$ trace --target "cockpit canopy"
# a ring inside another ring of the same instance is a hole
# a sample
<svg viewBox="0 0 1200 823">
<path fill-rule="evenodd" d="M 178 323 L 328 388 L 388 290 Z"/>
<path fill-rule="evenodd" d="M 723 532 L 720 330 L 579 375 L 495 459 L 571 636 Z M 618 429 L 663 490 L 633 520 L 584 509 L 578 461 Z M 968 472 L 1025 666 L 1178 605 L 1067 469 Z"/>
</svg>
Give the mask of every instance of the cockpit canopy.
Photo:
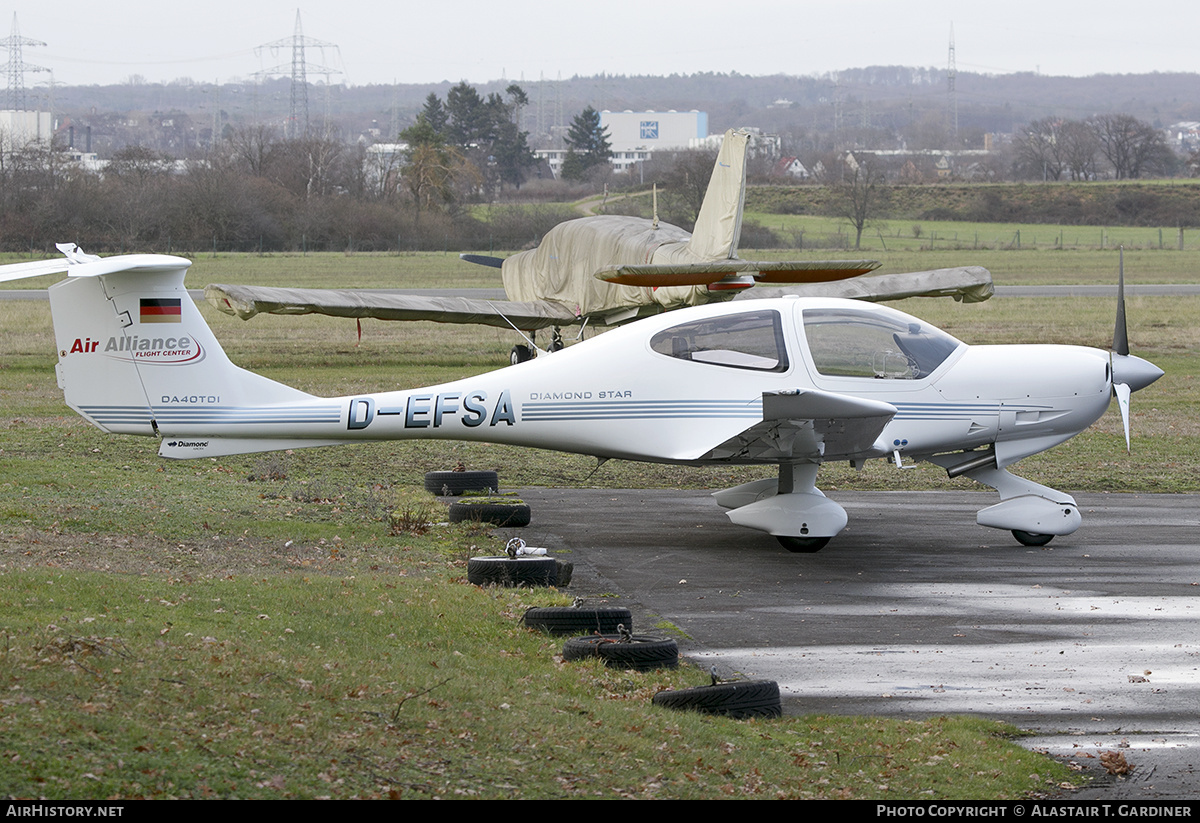
<svg viewBox="0 0 1200 823">
<path fill-rule="evenodd" d="M 885 308 L 861 309 L 836 307 L 804 309 L 803 326 L 813 363 L 820 375 L 885 379 L 918 379 L 926 377 L 936 370 L 962 343 L 947 333 L 902 313 Z"/>
<path fill-rule="evenodd" d="M 736 368 L 782 373 L 788 370 L 789 364 L 780 313 L 774 310 L 758 310 L 732 313 L 677 325 L 656 334 L 651 338 L 650 346 L 655 351 L 675 358 Z"/>
<path fill-rule="evenodd" d="M 651 336 L 649 348 L 660 354 L 683 360 L 743 370 L 784 373 L 803 358 L 794 350 L 789 357 L 785 318 L 796 317 L 817 373 L 822 376 L 900 380 L 918 380 L 931 375 L 963 344 L 951 335 L 906 314 L 883 306 L 859 306 L 851 301 L 824 301 L 796 312 L 780 311 L 777 307 L 724 312 L 671 326 Z"/>
</svg>

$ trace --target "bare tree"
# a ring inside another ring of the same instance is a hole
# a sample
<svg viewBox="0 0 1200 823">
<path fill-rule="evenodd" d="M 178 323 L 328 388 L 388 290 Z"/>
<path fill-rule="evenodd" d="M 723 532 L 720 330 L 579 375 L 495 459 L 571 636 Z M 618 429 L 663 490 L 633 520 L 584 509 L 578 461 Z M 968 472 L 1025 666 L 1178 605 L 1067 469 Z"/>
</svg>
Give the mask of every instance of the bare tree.
<svg viewBox="0 0 1200 823">
<path fill-rule="evenodd" d="M 1062 158 L 1065 169 L 1069 174 L 1071 180 L 1078 181 L 1094 180 L 1097 175 L 1099 146 L 1095 133 L 1086 123 L 1079 121 L 1067 121 L 1062 124 L 1060 135 L 1062 147 Z"/>
<path fill-rule="evenodd" d="M 257 177 L 265 176 L 272 149 L 278 142 L 278 136 L 272 127 L 264 125 L 239 128 L 231 133 L 229 142 L 234 155 L 250 174 Z"/>
<path fill-rule="evenodd" d="M 1050 117 L 1028 123 L 1022 134 L 1015 141 L 1018 164 L 1024 168 L 1026 176 L 1039 177 L 1044 180 L 1060 180 L 1065 166 L 1062 133 L 1063 122 L 1060 118 Z"/>
<path fill-rule="evenodd" d="M 103 189 L 108 205 L 104 213 L 104 221 L 124 247 L 133 248 L 156 243 L 166 230 L 168 207 L 172 199 L 174 161 L 169 155 L 144 146 L 130 145 L 116 151 L 104 172 Z"/>
<path fill-rule="evenodd" d="M 1088 121 L 1097 139 L 1100 151 L 1110 164 L 1116 179 L 1136 179 L 1147 173 L 1162 173 L 1169 169 L 1173 158 L 1162 133 L 1151 125 L 1126 114 L 1096 115 Z"/>
<path fill-rule="evenodd" d="M 699 215 L 713 171 L 716 153 L 710 150 L 696 150 L 674 152 L 673 161 L 668 171 L 662 176 L 661 181 L 665 189 L 660 196 L 664 213 L 671 222 L 678 222 L 686 228 L 693 226 Z"/>
<path fill-rule="evenodd" d="M 860 161 L 848 153 L 845 161 L 846 166 L 844 179 L 833 186 L 835 208 L 838 215 L 848 219 L 856 232 L 855 249 L 860 249 L 862 233 L 867 223 L 887 201 L 889 195 L 883 170 L 872 158 L 866 157 Z"/>
</svg>

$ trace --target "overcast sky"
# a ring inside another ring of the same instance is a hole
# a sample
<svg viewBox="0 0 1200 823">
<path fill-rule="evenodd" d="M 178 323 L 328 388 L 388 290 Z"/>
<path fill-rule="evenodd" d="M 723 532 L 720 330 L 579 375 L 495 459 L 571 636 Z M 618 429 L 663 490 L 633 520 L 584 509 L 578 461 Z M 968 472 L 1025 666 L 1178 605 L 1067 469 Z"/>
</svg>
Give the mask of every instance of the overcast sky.
<svg viewBox="0 0 1200 823">
<path fill-rule="evenodd" d="M 297 6 L 295 0 L 204 0 L 187 4 L 162 0 L 45 0 L 0 10 L 0 35 L 6 35 L 15 10 L 22 36 L 48 45 L 23 48 L 23 61 L 52 70 L 56 84 L 117 84 L 136 74 L 152 82 L 184 78 L 223 83 L 281 65 L 290 74 L 292 37 L 298 8 L 305 36 L 338 47 L 306 50 L 311 79 L 316 65 L 340 70 L 333 80 L 352 84 L 548 79 L 601 73 L 666 75 L 702 72 L 809 75 L 868 65 L 946 66 L 952 25 L 958 70 L 991 73 L 1036 72 L 1052 75 L 1200 71 L 1200 4 L 1193 0 L 1072 0 L 1010 0 L 988 3 L 934 0 L 831 2 L 804 0 L 638 0 L 594 0 L 587 2 L 528 0 L 342 0 Z M 26 87 L 45 83 L 50 74 L 26 74 Z M 281 40 L 283 48 L 257 48 Z"/>
</svg>

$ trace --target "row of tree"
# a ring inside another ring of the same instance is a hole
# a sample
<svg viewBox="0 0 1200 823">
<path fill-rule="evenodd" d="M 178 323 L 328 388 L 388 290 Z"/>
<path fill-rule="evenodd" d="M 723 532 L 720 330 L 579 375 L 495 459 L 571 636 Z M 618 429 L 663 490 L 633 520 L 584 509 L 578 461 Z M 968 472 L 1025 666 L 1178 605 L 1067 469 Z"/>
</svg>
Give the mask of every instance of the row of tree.
<svg viewBox="0 0 1200 823">
<path fill-rule="evenodd" d="M 1135 179 L 1148 176 L 1164 176 L 1173 172 L 1178 163 L 1176 156 L 1167 144 L 1162 131 L 1128 114 L 1104 114 L 1081 120 L 1070 120 L 1052 117 L 1031 122 L 1014 140 L 1018 173 L 1037 179 L 1087 181 L 1109 174 L 1117 179 Z"/>
<path fill-rule="evenodd" d="M 552 222 L 508 220 L 501 229 L 473 219 L 465 203 L 496 201 L 504 189 L 511 195 L 548 168 L 534 157 L 517 122 L 527 98 L 518 85 L 483 97 L 465 82 L 450 89 L 444 100 L 430 94 L 416 122 L 399 136 L 407 146 L 402 155 L 328 137 L 284 139 L 268 126 L 230 130 L 215 147 L 182 160 L 145 147 L 129 146 L 116 152 L 102 173 L 90 172 L 46 146 L 0 147 L 0 244 L 13 251 L 69 239 L 99 250 L 393 249 L 518 247 L 534 242 Z M 1048 119 L 1029 124 L 1013 147 L 1016 163 L 1036 178 L 1090 180 L 1100 177 L 1135 178 L 1161 171 L 1173 156 L 1157 130 L 1125 114 L 1078 121 Z M 658 182 L 661 219 L 689 228 L 696 218 L 712 169 L 712 151 L 658 152 L 638 170 L 645 183 Z M 846 216 L 860 237 L 865 222 L 886 200 L 888 183 L 904 175 L 868 153 L 829 158 L 823 183 L 838 195 L 830 212 Z M 595 184 L 610 181 L 610 143 L 597 111 L 589 107 L 573 118 L 563 176 Z M 548 180 L 536 188 L 539 196 L 562 201 L 583 192 Z"/>
</svg>

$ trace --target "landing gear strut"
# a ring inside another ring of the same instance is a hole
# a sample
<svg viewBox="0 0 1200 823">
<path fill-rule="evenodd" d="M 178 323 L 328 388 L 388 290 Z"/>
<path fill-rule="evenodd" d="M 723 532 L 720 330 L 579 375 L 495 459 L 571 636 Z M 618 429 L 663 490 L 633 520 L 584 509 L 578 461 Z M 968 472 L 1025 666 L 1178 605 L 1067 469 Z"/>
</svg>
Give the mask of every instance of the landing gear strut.
<svg viewBox="0 0 1200 823">
<path fill-rule="evenodd" d="M 531 331 L 529 337 L 531 345 L 519 344 L 512 347 L 510 354 L 510 364 L 515 365 L 533 359 L 537 356 L 537 352 L 535 340 L 536 332 Z M 557 352 L 565 348 L 565 344 L 562 338 L 560 327 L 554 327 L 551 340 L 547 352 Z"/>
<path fill-rule="evenodd" d="M 814 553 L 821 549 L 846 526 L 847 516 L 843 508 L 823 495 L 814 484 L 819 465 L 815 463 L 780 464 L 778 478 L 754 481 L 713 494 L 719 505 L 730 510 L 726 514 L 733 523 L 768 532 L 788 551 L 798 553 Z"/>
</svg>

